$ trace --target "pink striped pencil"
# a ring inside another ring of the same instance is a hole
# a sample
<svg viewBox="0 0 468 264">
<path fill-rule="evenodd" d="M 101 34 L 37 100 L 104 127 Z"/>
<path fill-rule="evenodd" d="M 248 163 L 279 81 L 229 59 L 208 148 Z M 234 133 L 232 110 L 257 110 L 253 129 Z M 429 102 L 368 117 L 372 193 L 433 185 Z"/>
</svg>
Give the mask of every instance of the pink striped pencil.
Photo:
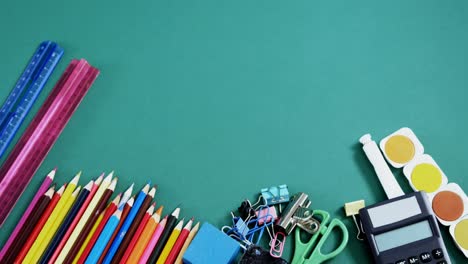
<svg viewBox="0 0 468 264">
<path fill-rule="evenodd" d="M 0 252 L 0 264 L 5 256 L 5 255 L 9 250 L 12 244 L 23 227 L 25 223 L 39 199 L 49 188 L 54 178 L 57 169 L 53 169 L 45 178 L 35 195 L 28 207 L 19 221 L 9 238 Z"/>
</svg>

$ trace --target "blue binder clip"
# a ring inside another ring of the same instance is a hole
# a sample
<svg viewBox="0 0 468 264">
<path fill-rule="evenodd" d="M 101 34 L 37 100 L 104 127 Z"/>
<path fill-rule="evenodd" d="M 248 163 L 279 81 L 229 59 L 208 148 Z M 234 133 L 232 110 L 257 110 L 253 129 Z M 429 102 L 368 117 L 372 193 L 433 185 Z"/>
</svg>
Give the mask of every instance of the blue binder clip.
<svg viewBox="0 0 468 264">
<path fill-rule="evenodd" d="M 271 205 L 279 204 L 288 202 L 290 201 L 290 197 L 287 185 L 280 185 L 278 186 L 274 186 L 267 188 L 265 188 L 261 189 L 261 194 L 264 200 L 266 205 L 270 206 Z"/>
</svg>

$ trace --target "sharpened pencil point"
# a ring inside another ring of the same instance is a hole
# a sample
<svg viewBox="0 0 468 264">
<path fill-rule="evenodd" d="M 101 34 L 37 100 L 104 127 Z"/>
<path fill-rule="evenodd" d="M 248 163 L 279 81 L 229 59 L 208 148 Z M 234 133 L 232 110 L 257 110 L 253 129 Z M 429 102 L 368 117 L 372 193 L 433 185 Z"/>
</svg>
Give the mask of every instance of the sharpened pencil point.
<svg viewBox="0 0 468 264">
<path fill-rule="evenodd" d="M 101 174 L 95 181 L 96 186 L 97 185 L 100 185 L 103 179 L 104 175 L 105 174 Z"/>
<path fill-rule="evenodd" d="M 81 172 L 82 171 L 78 172 L 78 174 L 71 180 L 69 184 L 73 184 L 77 185 L 79 180 L 81 176 Z"/>
<path fill-rule="evenodd" d="M 153 203 L 148 209 L 146 213 L 152 215 L 154 211 L 155 203 Z"/>
<path fill-rule="evenodd" d="M 129 206 L 133 206 L 134 202 L 134 197 L 131 197 L 127 202 L 127 203 Z"/>
<path fill-rule="evenodd" d="M 111 183 L 107 189 L 114 191 L 115 189 L 118 178 L 113 178 Z"/>
<path fill-rule="evenodd" d="M 49 197 L 50 198 L 53 196 L 55 187 L 50 187 L 46 193 L 44 195 Z"/>
<path fill-rule="evenodd" d="M 53 181 L 56 173 L 56 169 L 55 169 L 50 172 L 49 173 L 47 176 L 49 178 Z"/>
<path fill-rule="evenodd" d="M 103 181 L 110 182 L 112 179 L 113 174 L 112 176 L 112 174 L 108 174 L 104 179 Z"/>
<path fill-rule="evenodd" d="M 80 190 L 81 190 L 81 186 L 79 186 L 73 191 L 72 196 L 77 196 Z"/>
<path fill-rule="evenodd" d="M 88 184 L 85 185 L 84 189 L 88 190 L 89 191 L 90 191 L 94 183 L 94 182 L 92 179 L 89 183 L 88 181 Z"/>
<path fill-rule="evenodd" d="M 62 195 L 65 189 L 66 185 L 67 184 L 65 184 L 61 186 L 62 187 L 58 189 L 60 190 L 57 191 L 57 194 Z"/>
<path fill-rule="evenodd" d="M 148 194 L 148 193 L 150 186 L 151 185 L 147 184 L 143 187 L 142 191 L 146 194 Z"/>
<path fill-rule="evenodd" d="M 161 205 L 157 210 L 156 213 L 157 214 L 160 216 L 161 216 L 164 208 L 165 207 Z"/>
<path fill-rule="evenodd" d="M 172 216 L 173 216 L 177 218 L 179 217 L 180 212 L 180 208 L 177 208 L 173 211 Z"/>
<path fill-rule="evenodd" d="M 150 196 L 153 198 L 155 196 L 156 188 L 155 190 L 154 186 L 148 194 Z"/>
</svg>

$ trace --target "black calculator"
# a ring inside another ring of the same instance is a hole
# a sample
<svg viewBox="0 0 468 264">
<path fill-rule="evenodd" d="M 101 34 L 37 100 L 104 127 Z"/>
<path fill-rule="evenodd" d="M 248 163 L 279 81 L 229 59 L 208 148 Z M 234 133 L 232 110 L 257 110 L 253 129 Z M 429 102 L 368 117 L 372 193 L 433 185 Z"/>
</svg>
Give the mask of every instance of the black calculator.
<svg viewBox="0 0 468 264">
<path fill-rule="evenodd" d="M 364 230 L 376 264 L 420 264 L 427 263 L 442 264 L 451 263 L 446 249 L 436 220 L 426 194 L 421 192 L 415 192 L 363 208 L 359 212 Z"/>
</svg>

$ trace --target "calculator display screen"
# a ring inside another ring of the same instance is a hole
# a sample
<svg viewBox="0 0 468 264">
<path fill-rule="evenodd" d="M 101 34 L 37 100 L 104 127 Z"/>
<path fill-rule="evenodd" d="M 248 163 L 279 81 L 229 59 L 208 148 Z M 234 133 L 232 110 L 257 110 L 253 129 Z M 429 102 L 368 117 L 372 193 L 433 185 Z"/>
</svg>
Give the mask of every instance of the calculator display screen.
<svg viewBox="0 0 468 264">
<path fill-rule="evenodd" d="M 377 247 L 380 252 L 397 247 L 420 240 L 433 236 L 433 233 L 430 225 L 428 221 L 424 221 L 413 224 L 406 226 L 380 234 L 374 236 Z"/>
</svg>

